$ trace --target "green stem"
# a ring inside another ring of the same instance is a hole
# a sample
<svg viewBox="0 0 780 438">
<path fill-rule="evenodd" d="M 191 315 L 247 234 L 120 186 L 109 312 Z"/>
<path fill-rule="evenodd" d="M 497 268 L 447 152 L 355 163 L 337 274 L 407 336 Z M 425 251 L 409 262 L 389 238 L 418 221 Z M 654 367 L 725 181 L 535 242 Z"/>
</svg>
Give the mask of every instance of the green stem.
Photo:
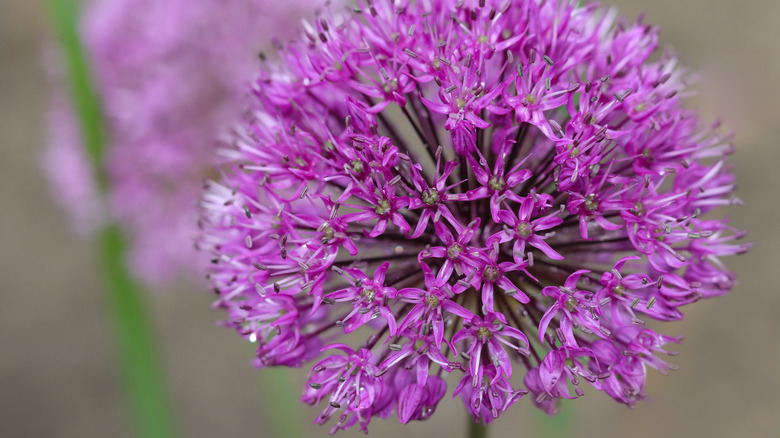
<svg viewBox="0 0 780 438">
<path fill-rule="evenodd" d="M 163 438 L 175 436 L 171 412 L 164 386 L 160 363 L 146 307 L 143 301 L 144 294 L 136 285 L 127 271 L 124 256 L 124 241 L 118 228 L 113 224 L 103 230 L 100 237 L 100 254 L 103 267 L 105 285 L 109 298 L 114 322 L 120 361 L 127 395 L 135 428 L 139 437 L 148 438 Z"/>
<path fill-rule="evenodd" d="M 127 271 L 125 260 L 124 240 L 118 226 L 109 223 L 100 233 L 100 257 L 107 296 L 110 303 L 126 394 L 137 436 L 143 438 L 166 438 L 175 436 L 172 417 L 164 388 L 161 369 L 147 311 L 143 301 L 144 293 L 135 283 Z M 100 188 L 105 192 L 106 184 L 102 163 L 105 141 L 100 103 L 92 84 L 87 58 L 79 37 L 78 25 L 79 19 L 78 7 L 73 0 L 47 0 L 50 17 L 61 44 L 70 82 L 72 102 L 78 114 L 84 145 L 91 160 L 94 174 Z"/>
<path fill-rule="evenodd" d="M 100 102 L 95 91 L 92 86 L 92 81 L 86 54 L 80 40 L 78 24 L 79 20 L 78 8 L 74 0 L 47 0 L 50 17 L 60 43 L 71 90 L 71 99 L 78 116 L 84 145 L 93 164 L 93 170 L 101 187 L 105 188 L 105 182 L 102 161 L 105 139 Z"/>
<path fill-rule="evenodd" d="M 559 412 L 552 418 L 541 411 L 537 412 L 536 433 L 533 435 L 540 438 L 562 438 L 571 437 L 573 433 L 573 403 L 564 403 L 561 399 L 559 406 Z"/>
<path fill-rule="evenodd" d="M 488 434 L 488 426 L 482 422 L 476 423 L 471 416 L 467 416 L 466 420 L 468 424 L 468 438 L 487 438 Z"/>
<path fill-rule="evenodd" d="M 299 393 L 292 380 L 289 369 L 285 367 L 270 367 L 259 370 L 261 391 L 263 396 L 264 408 L 268 420 L 271 434 L 268 436 L 281 437 L 302 437 L 306 436 L 303 425 L 306 424 L 300 420 L 300 401 L 297 397 Z"/>
</svg>

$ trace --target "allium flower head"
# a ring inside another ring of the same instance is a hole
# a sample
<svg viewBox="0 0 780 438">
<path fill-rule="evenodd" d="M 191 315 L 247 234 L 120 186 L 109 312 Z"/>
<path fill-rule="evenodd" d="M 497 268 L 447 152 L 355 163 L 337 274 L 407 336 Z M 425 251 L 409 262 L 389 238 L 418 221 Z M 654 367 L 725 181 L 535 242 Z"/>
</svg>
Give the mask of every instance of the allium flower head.
<svg viewBox="0 0 780 438">
<path fill-rule="evenodd" d="M 196 232 L 194 208 L 203 180 L 213 167 L 218 135 L 239 115 L 246 85 L 254 77 L 258 50 L 270 47 L 272 37 L 287 38 L 298 21 L 298 15 L 312 6 L 311 0 L 284 2 L 244 0 L 93 0 L 85 10 L 80 29 L 106 118 L 109 141 L 104 165 L 108 179 L 108 214 L 101 214 L 95 186 L 70 102 L 58 96 L 53 108 L 50 143 L 45 166 L 55 188 L 56 194 L 71 214 L 79 231 L 89 231 L 100 225 L 100 218 L 116 219 L 131 239 L 130 260 L 134 274 L 153 286 L 170 280 L 184 267 L 191 275 L 204 265 L 191 244 Z M 51 71 L 61 80 L 60 67 L 53 58 Z"/>
<path fill-rule="evenodd" d="M 402 422 L 429 417 L 446 392 L 444 377 L 454 373 L 455 393 L 476 421 L 490 422 L 524 396 L 552 415 L 560 398 L 579 398 L 588 385 L 631 407 L 644 396 L 647 367 L 667 373 L 666 345 L 681 340 L 649 329 L 645 322 L 680 320 L 683 305 L 727 292 L 736 282 L 720 258 L 745 251 L 749 245 L 733 243 L 743 235 L 722 219 L 708 219 L 709 210 L 735 203 L 733 177 L 724 161 L 733 146 L 680 104 L 688 89 L 685 75 L 669 53 L 650 59 L 657 47 L 657 28 L 616 19 L 612 13 L 572 1 L 405 0 L 365 2 L 351 12 L 325 14 L 305 29 L 304 41 L 282 48 L 280 63 L 265 65 L 253 90 L 257 99 L 224 155 L 222 181 L 208 183 L 202 203 L 203 240 L 214 256 L 210 277 L 218 297 L 215 305 L 228 311 L 226 324 L 257 344 L 256 366 L 302 366 L 324 351 L 325 357 L 311 369 L 303 402 L 326 402 L 318 423 L 332 422 L 334 431 L 396 412 Z M 352 331 L 365 342 L 327 345 Z"/>
</svg>

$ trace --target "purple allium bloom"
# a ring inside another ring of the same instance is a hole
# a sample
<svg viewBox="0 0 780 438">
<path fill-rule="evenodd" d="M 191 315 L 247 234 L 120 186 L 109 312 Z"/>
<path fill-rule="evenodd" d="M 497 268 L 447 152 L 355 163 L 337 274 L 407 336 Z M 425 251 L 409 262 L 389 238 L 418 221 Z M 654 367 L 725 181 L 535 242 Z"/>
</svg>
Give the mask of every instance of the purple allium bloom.
<svg viewBox="0 0 780 438">
<path fill-rule="evenodd" d="M 552 416 L 560 399 L 581 397 L 586 384 L 631 407 L 644 397 L 647 366 L 666 373 L 665 345 L 681 341 L 646 328 L 646 322 L 680 320 L 681 306 L 729 291 L 736 281 L 720 258 L 746 251 L 750 245 L 733 242 L 744 234 L 707 212 L 736 202 L 733 177 L 724 161 L 733 145 L 680 104 L 688 89 L 685 75 L 668 52 L 654 58 L 658 29 L 615 19 L 614 14 L 572 1 L 404 0 L 364 2 L 352 12 L 324 14 L 304 31 L 303 41 L 281 49 L 280 62 L 265 65 L 253 90 L 256 101 L 223 154 L 222 181 L 208 183 L 202 203 L 203 246 L 212 252 L 211 280 L 228 324 L 257 345 L 257 366 L 300 366 L 310 362 L 319 347 L 328 355 L 312 368 L 303 402 L 328 401 L 316 422 L 334 421 L 333 431 L 357 424 L 364 430 L 373 416 L 386 417 L 395 409 L 401 422 L 430 417 L 445 390 L 442 378 L 452 373 L 467 410 L 477 421 L 491 422 L 524 395 Z M 349 339 L 366 339 L 351 345 L 330 344 L 353 330 Z"/>
<path fill-rule="evenodd" d="M 47 176 L 56 191 L 55 199 L 68 210 L 76 232 L 82 235 L 91 234 L 103 221 L 104 215 L 98 191 L 84 145 L 79 123 L 68 99 L 60 93 L 54 93 L 48 115 L 49 132 L 48 147 L 43 157 L 43 166 Z M 50 70 L 53 75 L 62 76 L 53 66 Z"/>
<path fill-rule="evenodd" d="M 108 184 L 107 215 L 101 211 L 96 187 L 69 99 L 64 98 L 66 86 L 60 85 L 52 111 L 51 136 L 45 162 L 57 199 L 63 202 L 80 232 L 94 230 L 105 217 L 118 221 L 131 241 L 129 259 L 133 273 L 152 286 L 172 280 L 182 270 L 189 275 L 200 271 L 207 262 L 193 247 L 193 237 L 197 234 L 195 205 L 204 179 L 212 170 L 218 143 L 215 139 L 239 116 L 246 86 L 255 75 L 258 50 L 271 47 L 271 37 L 288 38 L 303 12 L 308 12 L 314 2 L 310 0 L 284 2 L 244 0 L 94 0 L 85 10 L 80 29 L 106 118 L 109 140 L 105 161 Z M 59 77 L 56 59 L 51 59 L 53 74 Z"/>
</svg>

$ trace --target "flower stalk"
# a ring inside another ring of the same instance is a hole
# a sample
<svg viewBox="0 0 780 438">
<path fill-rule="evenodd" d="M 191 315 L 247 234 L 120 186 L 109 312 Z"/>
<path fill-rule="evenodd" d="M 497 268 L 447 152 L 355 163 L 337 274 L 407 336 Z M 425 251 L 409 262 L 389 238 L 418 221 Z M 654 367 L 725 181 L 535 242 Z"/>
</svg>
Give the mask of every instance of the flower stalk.
<svg viewBox="0 0 780 438">
<path fill-rule="evenodd" d="M 119 228 L 112 223 L 102 229 L 99 238 L 99 252 L 102 268 L 104 285 L 111 310 L 127 400 L 137 436 L 144 438 L 165 438 L 175 436 L 172 417 L 164 387 L 162 373 L 147 311 L 143 299 L 143 294 L 126 269 L 125 256 L 125 243 Z M 49 0 L 48 7 L 52 22 L 62 46 L 71 86 L 72 99 L 77 109 L 85 147 L 92 161 L 94 174 L 101 187 L 105 190 L 105 180 L 101 163 L 105 144 L 105 138 L 99 101 L 90 81 L 89 67 L 78 33 L 78 8 L 73 0 Z"/>
<path fill-rule="evenodd" d="M 488 438 L 488 424 L 481 422 L 476 422 L 469 416 L 466 420 L 468 424 L 468 438 Z"/>
<path fill-rule="evenodd" d="M 112 316 L 127 399 L 132 415 L 132 421 L 139 437 L 144 438 L 164 438 L 176 436 L 173 418 L 165 388 L 162 368 L 158 355 L 147 307 L 143 299 L 144 293 L 127 272 L 125 258 L 125 243 L 121 232 L 115 224 L 104 227 L 100 235 L 100 257 L 102 262 L 104 284 L 110 303 Z"/>
</svg>

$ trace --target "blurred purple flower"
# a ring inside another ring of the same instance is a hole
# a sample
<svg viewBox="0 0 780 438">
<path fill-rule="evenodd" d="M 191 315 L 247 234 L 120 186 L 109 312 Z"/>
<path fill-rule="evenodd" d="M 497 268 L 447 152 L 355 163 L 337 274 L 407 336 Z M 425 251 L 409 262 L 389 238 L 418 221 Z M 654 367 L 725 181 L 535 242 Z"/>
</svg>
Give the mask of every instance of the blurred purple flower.
<svg viewBox="0 0 780 438">
<path fill-rule="evenodd" d="M 258 50 L 271 47 L 271 38 L 289 38 L 302 14 L 312 15 L 313 6 L 320 6 L 320 0 L 295 0 L 288 2 L 237 0 L 167 0 L 161 1 L 95 0 L 87 6 L 80 27 L 106 118 L 109 140 L 104 164 L 108 177 L 108 215 L 100 211 L 97 190 L 69 100 L 62 97 L 66 88 L 60 84 L 52 110 L 51 132 L 45 165 L 58 199 L 66 207 L 79 231 L 88 232 L 95 229 L 105 217 L 118 221 L 132 242 L 129 257 L 133 273 L 151 285 L 166 283 L 182 273 L 189 275 L 202 271 L 204 260 L 193 248 L 193 237 L 197 234 L 195 206 L 203 181 L 212 171 L 219 137 L 240 114 L 246 86 L 256 74 Z"/>
<path fill-rule="evenodd" d="M 681 99 L 687 92 L 686 76 L 669 53 L 651 58 L 657 46 L 657 29 L 572 1 L 431 0 L 366 2 L 348 13 L 327 12 L 305 28 L 308 40 L 281 49 L 281 62 L 265 65 L 253 89 L 255 103 L 223 154 L 222 181 L 208 183 L 202 202 L 203 246 L 211 252 L 213 265 L 209 275 L 228 324 L 257 345 L 257 365 L 300 366 L 312 359 L 312 349 L 352 332 L 366 336 L 366 342 L 337 346 L 345 355 L 329 356 L 312 369 L 303 402 L 329 401 L 317 423 L 334 418 L 333 431 L 356 424 L 365 429 L 372 417 L 387 417 L 395 408 L 402 422 L 429 417 L 442 397 L 445 372 L 460 375 L 456 391 L 475 420 L 490 422 L 526 393 L 538 407 L 554 415 L 559 399 L 581 397 L 585 383 L 630 406 L 644 397 L 647 366 L 664 373 L 674 367 L 661 359 L 665 344 L 680 342 L 645 327 L 645 320 L 681 320 L 681 306 L 727 292 L 736 282 L 720 258 L 746 251 L 750 245 L 733 242 L 744 234 L 706 214 L 714 208 L 735 203 L 733 177 L 724 162 L 733 145 L 711 127 L 701 127 L 696 113 L 683 109 Z M 511 377 L 523 374 L 526 388 L 514 388 Z M 289 304 L 289 310 L 278 308 L 280 298 Z M 290 340 L 278 351 L 279 338 Z"/>
<path fill-rule="evenodd" d="M 82 136 L 79 121 L 64 93 L 55 93 L 48 115 L 49 132 L 48 147 L 43 157 L 43 167 L 55 191 L 54 199 L 69 211 L 74 228 L 79 234 L 86 235 L 94 231 L 104 221 L 104 211 L 95 181 L 93 170 L 82 142 Z M 53 52 L 47 53 L 52 75 L 62 76 L 53 62 Z"/>
</svg>

